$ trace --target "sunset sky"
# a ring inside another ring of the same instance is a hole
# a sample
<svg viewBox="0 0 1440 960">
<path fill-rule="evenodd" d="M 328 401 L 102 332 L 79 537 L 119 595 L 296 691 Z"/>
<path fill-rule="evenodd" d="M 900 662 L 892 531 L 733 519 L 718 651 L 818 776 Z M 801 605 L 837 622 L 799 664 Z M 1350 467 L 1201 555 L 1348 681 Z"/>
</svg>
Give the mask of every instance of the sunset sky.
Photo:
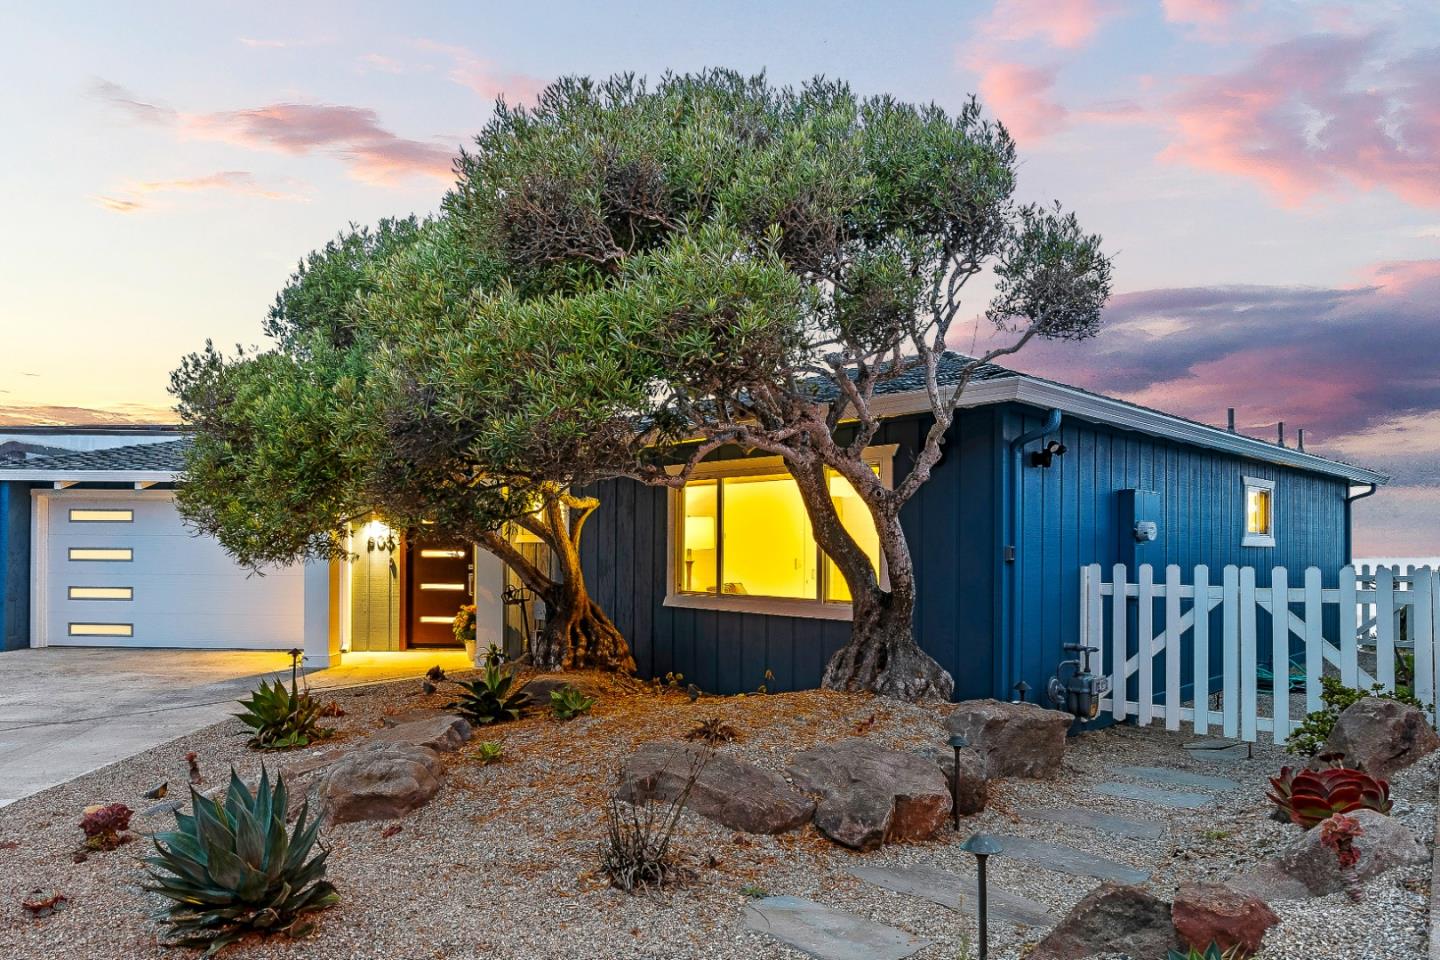
<svg viewBox="0 0 1440 960">
<path fill-rule="evenodd" d="M 1358 506 L 1358 553 L 1440 556 L 1440 7 L 1432 0 L 1339 3 L 1222 0 L 1010 0 L 963 2 L 810 3 L 36 4 L 0 0 L 0 181 L 7 203 L 0 253 L 0 422 L 172 421 L 164 386 L 179 356 L 205 341 L 256 343 L 264 311 L 298 258 L 350 223 L 434 210 L 450 179 L 450 156 L 482 126 L 499 95 L 524 103 L 556 76 L 732 67 L 791 83 L 822 74 L 848 79 L 858 90 L 958 107 L 971 92 L 1015 134 L 1022 150 L 1021 198 L 1062 201 L 1116 253 L 1116 293 L 1097 341 L 1032 350 L 1014 365 L 1215 424 L 1236 406 L 1242 430 L 1271 439 L 1277 419 L 1306 430 L 1308 449 L 1393 473 L 1392 485 Z M 971 349 L 975 332 L 967 326 L 953 346 Z"/>
</svg>

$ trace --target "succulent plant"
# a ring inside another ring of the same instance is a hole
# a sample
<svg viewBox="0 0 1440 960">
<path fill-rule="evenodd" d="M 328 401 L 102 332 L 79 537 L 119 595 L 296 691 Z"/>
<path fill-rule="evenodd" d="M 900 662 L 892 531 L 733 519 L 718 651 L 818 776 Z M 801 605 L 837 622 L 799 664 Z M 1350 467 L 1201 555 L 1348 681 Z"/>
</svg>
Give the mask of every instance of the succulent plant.
<svg viewBox="0 0 1440 960">
<path fill-rule="evenodd" d="M 688 740 L 694 742 L 702 742 L 714 747 L 724 743 L 731 742 L 737 738 L 739 733 L 737 729 L 719 717 L 711 717 L 698 721 L 695 725 L 684 737 Z"/>
<path fill-rule="evenodd" d="M 1392 807 L 1388 782 L 1358 770 L 1337 767 L 1319 770 L 1295 769 L 1284 766 L 1278 776 L 1270 779 L 1272 790 L 1267 795 L 1292 822 L 1309 829 L 1336 814 L 1368 808 L 1387 815 Z"/>
<path fill-rule="evenodd" d="M 1212 942 L 1204 951 L 1191 947 L 1187 951 L 1169 950 L 1167 956 L 1167 960 L 1241 960 L 1245 955 L 1241 947 L 1237 945 L 1223 952 L 1218 945 Z"/>
<path fill-rule="evenodd" d="M 239 701 L 245 711 L 235 716 L 256 732 L 248 744 L 259 749 L 287 749 L 307 745 L 316 740 L 330 736 L 333 731 L 319 725 L 325 707 L 307 691 L 298 690 L 294 682 L 288 690 L 278 678 L 273 683 L 262 680 L 260 687 L 245 700 Z"/>
<path fill-rule="evenodd" d="M 473 755 L 474 759 L 483 766 L 499 762 L 503 759 L 504 749 L 501 743 L 494 741 L 481 741 Z"/>
<path fill-rule="evenodd" d="M 105 805 L 95 805 L 84 808 L 80 826 L 86 837 L 86 847 L 96 850 L 113 850 L 122 843 L 121 833 L 128 829 L 133 810 L 121 802 Z"/>
<path fill-rule="evenodd" d="M 487 666 L 479 678 L 467 681 L 455 681 L 462 690 L 457 699 L 447 705 L 447 709 L 458 713 L 473 724 L 486 725 L 517 719 L 530 703 L 530 695 L 522 689 L 512 691 L 515 674 L 496 665 Z"/>
<path fill-rule="evenodd" d="M 293 831 L 287 831 L 288 792 L 281 777 L 272 788 L 265 770 L 253 795 L 232 768 L 229 787 L 222 799 L 212 800 L 191 789 L 192 815 L 176 811 L 177 829 L 153 836 L 157 855 L 145 859 L 151 881 L 144 889 L 174 901 L 163 919 L 172 929 L 171 945 L 206 948 L 205 957 L 250 933 L 304 936 L 310 928 L 303 915 L 334 905 L 339 899 L 332 885 L 324 880 L 328 851 L 323 847 L 313 856 L 321 820 L 308 820 L 308 801 L 301 809 Z"/>
<path fill-rule="evenodd" d="M 552 690 L 550 698 L 550 711 L 555 718 L 563 721 L 572 719 L 589 711 L 596 702 L 595 698 L 586 696 L 579 690 L 573 686 L 565 685 Z"/>
</svg>

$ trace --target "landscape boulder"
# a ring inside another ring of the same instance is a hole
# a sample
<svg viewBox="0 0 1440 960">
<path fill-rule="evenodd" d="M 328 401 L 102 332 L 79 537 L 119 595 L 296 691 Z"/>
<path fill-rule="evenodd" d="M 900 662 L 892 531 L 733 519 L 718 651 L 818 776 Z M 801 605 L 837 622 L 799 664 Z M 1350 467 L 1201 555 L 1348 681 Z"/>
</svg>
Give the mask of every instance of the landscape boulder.
<svg viewBox="0 0 1440 960">
<path fill-rule="evenodd" d="M 951 796 L 944 774 L 934 762 L 914 754 L 892 750 L 861 738 L 850 738 L 802 752 L 793 758 L 788 769 L 795 787 L 818 796 L 814 821 L 819 831 L 839 844 L 858 850 L 872 850 L 885 843 L 927 840 L 945 825 L 950 815 Z"/>
<path fill-rule="evenodd" d="M 1420 709 L 1389 699 L 1367 695 L 1344 710 L 1340 715 L 1321 753 L 1344 753 L 1347 766 L 1360 766 L 1375 777 L 1387 777 L 1440 748 L 1440 738 Z"/>
<path fill-rule="evenodd" d="M 1120 954 L 1144 960 L 1165 957 L 1169 950 L 1180 945 L 1171 916 L 1171 905 L 1138 887 L 1107 883 L 1103 883 L 1078 903 L 1035 948 L 1028 956 L 1030 960 L 1079 960 L 1097 955 L 1110 956 Z"/>
<path fill-rule="evenodd" d="M 1214 941 L 1223 951 L 1239 946 L 1245 957 L 1258 952 L 1266 932 L 1279 922 L 1279 918 L 1264 901 L 1252 894 L 1214 883 L 1185 883 L 1178 888 L 1171 910 L 1173 924 L 1183 943 L 1202 950 Z"/>
<path fill-rule="evenodd" d="M 469 740 L 472 734 L 472 729 L 469 723 L 461 717 L 446 712 L 409 719 L 403 719 L 394 726 L 376 731 L 371 738 L 374 743 L 401 743 L 424 747 L 440 752 L 455 752 Z"/>
<path fill-rule="evenodd" d="M 570 678 L 563 676 L 544 675 L 538 676 L 524 684 L 522 691 L 530 696 L 532 706 L 537 708 L 548 709 L 552 693 L 556 690 L 566 687 L 570 687 L 588 696 L 594 696 L 594 692 L 582 684 L 578 684 Z"/>
<path fill-rule="evenodd" d="M 810 821 L 815 809 L 815 801 L 792 788 L 781 775 L 721 753 L 714 753 L 702 769 L 689 798 L 686 809 L 732 829 L 748 833 L 773 834 L 792 830 Z M 648 800 L 673 801 L 685 787 L 695 757 L 702 755 L 701 748 L 669 743 L 649 743 L 641 747 L 623 763 L 617 798 L 632 804 Z"/>
<path fill-rule="evenodd" d="M 990 778 L 1013 777 L 1040 779 L 1051 778 L 1059 774 L 1068 731 L 1074 719 L 1069 713 L 1047 709 L 1032 703 L 1008 703 L 992 699 L 961 701 L 947 719 L 946 725 L 950 733 L 963 735 L 984 760 L 986 776 Z"/>
<path fill-rule="evenodd" d="M 1321 843 L 1321 827 L 1317 826 L 1297 836 L 1274 856 L 1231 882 L 1231 887 L 1255 894 L 1269 901 L 1323 896 L 1342 891 L 1345 885 L 1335 854 Z M 1361 856 L 1352 871 L 1355 878 L 1363 881 L 1399 866 L 1426 861 L 1428 857 L 1424 847 L 1401 823 L 1391 817 L 1372 810 L 1360 810 L 1348 815 L 1360 823 L 1363 833 L 1352 843 Z"/>
<path fill-rule="evenodd" d="M 329 768 L 320 792 L 330 819 L 337 823 L 355 821 L 397 818 L 428 802 L 439 789 L 442 766 L 437 752 L 427 747 L 404 743 L 381 743 L 370 745 L 349 753 Z"/>
<path fill-rule="evenodd" d="M 940 767 L 952 796 L 958 800 L 959 813 L 964 817 L 983 812 L 988 799 L 988 788 L 984 762 L 979 753 L 972 748 L 963 748 L 959 751 L 960 763 L 960 777 L 957 785 L 954 774 L 955 768 L 955 752 L 951 749 L 932 746 L 918 748 L 917 754 L 935 763 Z"/>
</svg>

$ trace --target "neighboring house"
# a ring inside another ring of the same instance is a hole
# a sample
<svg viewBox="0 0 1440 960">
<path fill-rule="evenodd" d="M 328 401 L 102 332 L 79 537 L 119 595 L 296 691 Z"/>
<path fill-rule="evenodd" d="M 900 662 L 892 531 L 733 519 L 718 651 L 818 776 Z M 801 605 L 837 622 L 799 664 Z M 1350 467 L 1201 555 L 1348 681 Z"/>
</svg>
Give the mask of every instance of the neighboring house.
<svg viewBox="0 0 1440 960">
<path fill-rule="evenodd" d="M 1078 633 L 1080 567 L 1086 564 L 1254 565 L 1264 583 L 1270 566 L 1320 567 L 1329 586 L 1350 556 L 1351 501 L 1386 480 L 1374 472 L 1002 368 L 989 366 L 967 389 L 939 466 L 902 515 L 919 578 L 916 638 L 956 679 L 956 697 L 1007 696 L 1021 679 L 1038 691 Z M 313 665 L 329 663 L 345 649 L 394 649 L 448 641 L 448 620 L 460 603 L 475 599 L 481 616 L 481 644 L 509 639 L 537 615 L 495 559 L 464 544 L 408 543 L 375 519 L 352 531 L 352 563 L 308 565 L 248 580 L 212 542 L 185 538 L 166 488 L 178 480 L 183 441 L 177 441 L 163 470 L 141 460 L 103 464 L 75 455 L 0 468 L 12 527 L 23 523 L 34 535 L 4 539 L 7 640 L 14 635 L 13 596 L 33 596 L 28 642 L 283 647 L 302 641 Z M 682 492 L 613 480 L 597 487 L 603 504 L 588 523 L 581 552 L 591 593 L 625 633 L 645 677 L 679 673 L 709 692 L 813 687 L 849 629 L 844 582 L 814 545 L 797 492 L 776 459 L 733 454 L 709 459 Z M 886 421 L 868 454 L 887 483 L 904 476 L 931 418 L 917 376 L 889 382 L 880 401 Z M 147 590 L 122 603 L 75 599 L 71 587 L 124 586 L 125 571 L 147 576 L 149 553 L 180 555 L 186 559 L 160 563 Z M 838 478 L 833 485 L 839 511 L 864 546 L 879 555 L 863 509 Z M 73 519 L 70 509 L 131 509 L 134 519 L 100 523 Z M 96 561 L 70 548 L 133 549 L 130 561 Z"/>
</svg>

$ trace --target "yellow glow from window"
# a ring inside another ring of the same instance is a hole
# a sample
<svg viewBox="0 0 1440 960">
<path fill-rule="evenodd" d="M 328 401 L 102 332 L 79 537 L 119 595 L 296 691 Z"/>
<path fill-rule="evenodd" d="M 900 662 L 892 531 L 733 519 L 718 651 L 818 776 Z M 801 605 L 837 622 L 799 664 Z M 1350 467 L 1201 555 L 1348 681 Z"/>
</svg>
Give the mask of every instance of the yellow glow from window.
<svg viewBox="0 0 1440 960">
<path fill-rule="evenodd" d="M 444 591 L 459 592 L 465 590 L 465 584 L 461 583 L 421 583 L 419 588 L 423 591 Z"/>
<path fill-rule="evenodd" d="M 74 522 L 133 522 L 133 511 L 129 509 L 101 509 L 73 508 L 69 511 L 69 521 Z"/>
<path fill-rule="evenodd" d="M 1271 534 L 1272 498 L 1271 491 L 1265 489 L 1252 487 L 1247 489 L 1246 504 L 1246 533 L 1257 535 L 1267 535 Z"/>
<path fill-rule="evenodd" d="M 800 493 L 789 475 L 724 478 L 722 496 L 722 592 L 726 594 L 803 599 L 817 599 L 818 555 Z"/>
<path fill-rule="evenodd" d="M 829 473 L 829 487 L 832 501 L 844 527 L 869 558 L 878 577 L 880 552 L 878 534 L 869 509 L 859 497 L 850 481 L 840 475 Z M 830 557 L 825 556 L 826 582 L 826 599 L 831 601 L 848 602 L 852 599 L 848 585 L 838 567 Z M 880 467 L 875 465 L 871 467 L 878 476 Z"/>
<path fill-rule="evenodd" d="M 70 586 L 68 590 L 68 599 L 75 600 L 133 600 L 133 587 L 98 587 Z"/>
<path fill-rule="evenodd" d="M 112 623 L 70 623 L 68 631 L 69 636 L 104 636 L 127 637 L 133 636 L 133 628 L 132 624 Z"/>
<path fill-rule="evenodd" d="M 422 549 L 419 555 L 423 558 L 453 558 L 457 559 L 465 557 L 466 553 L 464 550 L 442 549 Z"/>
<path fill-rule="evenodd" d="M 717 554 L 718 484 L 714 479 L 689 482 L 680 493 L 682 523 L 680 533 L 681 544 L 678 583 L 680 591 L 690 593 L 716 593 L 718 552 Z"/>
<path fill-rule="evenodd" d="M 87 548 L 73 547 L 68 549 L 68 559 L 72 561 L 133 561 L 133 550 L 129 548 Z"/>
<path fill-rule="evenodd" d="M 454 618 L 445 616 L 423 615 L 419 619 L 421 623 L 428 624 L 448 624 L 452 623 Z"/>
</svg>

